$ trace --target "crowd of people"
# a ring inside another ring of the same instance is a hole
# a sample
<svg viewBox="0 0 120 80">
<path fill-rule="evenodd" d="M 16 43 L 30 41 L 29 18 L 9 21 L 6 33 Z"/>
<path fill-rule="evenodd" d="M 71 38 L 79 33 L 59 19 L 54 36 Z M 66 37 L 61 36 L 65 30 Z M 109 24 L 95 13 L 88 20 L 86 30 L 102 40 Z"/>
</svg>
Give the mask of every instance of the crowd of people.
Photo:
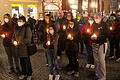
<svg viewBox="0 0 120 80">
<path fill-rule="evenodd" d="M 9 64 L 10 66 L 10 70 L 9 74 L 15 73 L 19 78 L 21 80 L 31 80 L 32 78 L 32 68 L 30 58 L 29 54 L 28 56 L 27 45 L 28 45 L 34 42 L 33 36 L 34 32 L 35 31 L 36 31 L 38 40 L 42 43 L 43 47 L 45 50 L 46 64 L 49 68 L 49 80 L 53 80 L 54 76 L 53 75 L 54 66 L 56 73 L 55 80 L 59 80 L 61 76 L 60 75 L 61 56 L 63 51 L 64 51 L 67 56 L 69 62 L 67 66 L 63 68 L 65 69 L 63 70 L 67 70 L 67 75 L 72 75 L 76 77 L 80 77 L 79 68 L 79 60 L 78 53 L 79 53 L 83 54 L 83 50 L 85 46 L 86 47 L 87 57 L 86 62 L 87 60 L 86 68 L 93 69 L 95 69 L 95 76 L 97 80 L 106 80 L 106 66 L 105 57 L 108 50 L 108 47 L 105 46 L 108 45 L 108 41 L 110 46 L 110 50 L 109 59 L 115 60 L 120 63 L 120 54 L 119 50 L 120 34 L 120 11 L 118 10 L 117 9 L 116 13 L 112 13 L 108 16 L 101 16 L 100 14 L 90 15 L 86 17 L 82 16 L 83 15 L 78 15 L 77 18 L 73 18 L 73 16 L 71 12 L 67 12 L 66 14 L 60 13 L 59 12 L 59 16 L 57 20 L 54 20 L 52 16 L 49 14 L 44 15 L 44 20 L 41 20 L 37 21 L 29 16 L 28 20 L 27 22 L 25 16 L 20 16 L 18 19 L 16 14 L 15 13 L 12 19 L 10 15 L 11 14 L 5 14 L 4 17 L 4 23 L 2 24 L 1 20 L 0 23 L 0 35 L 3 40 L 3 44 L 8 57 Z M 14 63 L 12 62 L 15 62 L 15 66 L 14 68 Z M 114 55 L 114 51 L 115 49 L 115 53 Z"/>
</svg>

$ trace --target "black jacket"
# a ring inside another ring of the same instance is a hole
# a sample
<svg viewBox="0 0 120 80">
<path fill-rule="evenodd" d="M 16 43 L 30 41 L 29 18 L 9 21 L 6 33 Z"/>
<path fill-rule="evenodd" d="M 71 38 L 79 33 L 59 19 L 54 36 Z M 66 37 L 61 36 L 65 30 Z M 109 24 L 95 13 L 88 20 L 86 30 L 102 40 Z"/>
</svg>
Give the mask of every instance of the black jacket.
<svg viewBox="0 0 120 80">
<path fill-rule="evenodd" d="M 120 39 L 120 24 L 119 19 L 114 20 L 116 21 L 110 21 L 108 22 L 109 28 L 109 33 L 110 31 L 109 38 L 110 39 Z M 110 30 L 110 27 L 114 28 L 112 29 L 114 30 Z"/>
<path fill-rule="evenodd" d="M 56 35 L 56 31 L 54 23 L 53 23 L 51 20 L 49 24 L 46 23 L 44 19 L 42 23 L 42 24 L 39 31 L 40 31 L 41 35 L 41 40 L 43 43 L 43 47 L 45 48 L 54 49 L 54 40 Z M 53 27 L 54 31 L 54 35 L 52 36 L 51 34 L 47 34 L 46 29 L 46 28 L 50 28 L 48 27 Z M 49 47 L 46 45 L 48 38 L 49 35 L 50 37 L 51 45 Z"/>
<path fill-rule="evenodd" d="M 69 21 L 67 21 L 67 25 L 68 25 L 65 35 L 65 49 L 68 51 L 73 51 L 78 52 L 79 48 L 79 43 L 81 39 L 81 36 L 80 29 L 76 21 L 72 20 L 70 21 L 74 22 L 74 26 L 73 29 L 69 27 Z M 67 39 L 67 37 L 69 33 L 72 34 L 73 38 L 73 40 Z"/>
<path fill-rule="evenodd" d="M 9 47 L 9 46 L 13 46 L 12 42 L 12 38 L 16 25 L 15 26 L 14 22 L 12 22 L 11 25 L 10 25 L 6 23 L 5 22 L 2 26 L 2 33 L 0 34 L 5 34 L 6 36 L 3 40 L 3 45 Z"/>
<path fill-rule="evenodd" d="M 100 24 L 95 24 L 93 27 L 93 35 L 94 33 L 97 34 L 97 40 L 93 40 L 93 43 L 100 44 L 104 44 L 107 40 L 109 33 L 108 25 L 104 22 L 102 20 Z"/>
</svg>

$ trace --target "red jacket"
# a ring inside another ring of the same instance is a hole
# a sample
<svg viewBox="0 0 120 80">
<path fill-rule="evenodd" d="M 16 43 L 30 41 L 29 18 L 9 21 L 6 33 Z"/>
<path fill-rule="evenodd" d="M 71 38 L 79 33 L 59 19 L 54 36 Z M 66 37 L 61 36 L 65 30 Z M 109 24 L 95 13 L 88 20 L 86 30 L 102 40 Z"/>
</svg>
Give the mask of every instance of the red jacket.
<svg viewBox="0 0 120 80">
<path fill-rule="evenodd" d="M 82 34 L 83 40 L 84 38 L 84 43 L 87 45 L 92 45 L 91 35 L 92 31 L 92 26 L 94 25 L 88 26 L 90 25 L 86 25 L 82 30 L 81 32 Z"/>
</svg>

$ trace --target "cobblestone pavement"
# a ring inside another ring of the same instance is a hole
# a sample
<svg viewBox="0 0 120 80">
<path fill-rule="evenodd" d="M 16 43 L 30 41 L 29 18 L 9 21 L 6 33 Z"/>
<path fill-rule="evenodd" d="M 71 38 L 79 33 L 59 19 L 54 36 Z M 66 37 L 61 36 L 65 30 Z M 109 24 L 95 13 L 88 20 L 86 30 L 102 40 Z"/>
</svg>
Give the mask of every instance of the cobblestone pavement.
<svg viewBox="0 0 120 80">
<path fill-rule="evenodd" d="M 44 52 L 43 48 L 39 46 L 39 49 L 37 53 L 31 57 L 32 66 L 33 70 L 33 80 L 48 80 L 49 71 L 45 64 L 45 59 Z M 61 71 L 61 80 L 94 80 L 94 76 L 93 78 L 92 73 L 95 71 L 93 70 L 87 70 L 83 67 L 86 65 L 85 54 L 80 55 L 82 54 L 80 54 L 79 58 L 80 68 L 80 77 L 78 78 L 74 78 L 76 77 L 66 75 L 66 72 L 62 70 Z M 118 63 L 114 61 L 108 60 L 106 57 L 107 69 L 107 80 L 120 80 L 120 63 Z M 0 73 L 0 80 L 18 80 L 16 76 L 13 74 L 8 74 L 8 70 L 6 69 L 7 70 L 2 70 Z M 63 54 L 62 59 L 62 66 L 65 66 L 68 62 L 67 58 L 66 58 L 65 54 Z M 0 66 L 0 71 L 2 68 L 2 66 Z M 7 64 L 6 66 L 8 66 Z"/>
</svg>

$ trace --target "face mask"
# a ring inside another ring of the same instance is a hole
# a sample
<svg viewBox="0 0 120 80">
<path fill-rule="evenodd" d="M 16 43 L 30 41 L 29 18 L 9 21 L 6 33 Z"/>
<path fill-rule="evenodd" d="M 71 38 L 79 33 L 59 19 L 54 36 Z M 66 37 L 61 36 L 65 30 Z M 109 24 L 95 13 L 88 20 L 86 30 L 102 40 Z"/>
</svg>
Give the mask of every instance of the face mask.
<svg viewBox="0 0 120 80">
<path fill-rule="evenodd" d="M 98 23 L 100 22 L 100 19 L 95 19 L 95 22 Z"/>
<path fill-rule="evenodd" d="M 118 16 L 120 16 L 120 12 L 116 14 L 118 14 Z"/>
<path fill-rule="evenodd" d="M 87 21 L 91 24 L 93 24 L 95 22 L 91 20 Z"/>
<path fill-rule="evenodd" d="M 82 17 L 78 17 L 78 20 L 82 19 L 80 18 Z"/>
<path fill-rule="evenodd" d="M 50 34 L 54 34 L 54 30 L 50 30 Z"/>
<path fill-rule="evenodd" d="M 18 26 L 20 27 L 24 25 L 23 24 L 22 22 L 18 22 Z"/>
<path fill-rule="evenodd" d="M 10 21 L 8 20 L 10 19 L 6 18 L 3 20 L 7 23 Z"/>
<path fill-rule="evenodd" d="M 113 17 L 111 17 L 110 20 L 113 21 L 116 19 Z"/>
</svg>

